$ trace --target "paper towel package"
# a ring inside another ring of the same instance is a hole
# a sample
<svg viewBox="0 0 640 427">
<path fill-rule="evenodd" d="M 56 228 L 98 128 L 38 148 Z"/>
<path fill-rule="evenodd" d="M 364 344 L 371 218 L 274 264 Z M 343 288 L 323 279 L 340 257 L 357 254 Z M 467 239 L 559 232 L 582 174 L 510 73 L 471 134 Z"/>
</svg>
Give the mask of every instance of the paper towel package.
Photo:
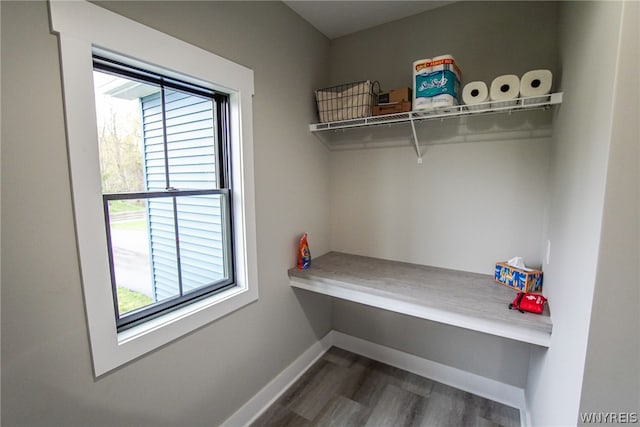
<svg viewBox="0 0 640 427">
<path fill-rule="evenodd" d="M 421 90 L 419 94 L 418 92 L 419 88 L 423 83 L 432 70 L 431 63 L 431 58 L 427 58 L 414 61 L 413 66 L 413 80 L 414 84 L 413 91 L 413 110 L 430 110 L 433 108 L 431 102 L 431 97 L 425 96 Z"/>
<path fill-rule="evenodd" d="M 476 105 L 476 104 L 488 102 L 489 100 L 489 91 L 487 85 L 482 81 L 474 81 L 465 85 L 462 92 L 462 99 L 468 110 L 477 110 L 484 109 L 488 108 L 488 105 Z"/>
<path fill-rule="evenodd" d="M 522 100 L 524 105 L 542 102 L 546 101 L 546 96 L 550 93 L 552 85 L 552 74 L 550 70 L 542 69 L 534 70 L 529 71 L 522 76 L 520 84 L 520 97 L 532 97 L 532 98 Z"/>
<path fill-rule="evenodd" d="M 449 70 L 453 72 L 460 81 L 462 77 L 461 72 L 457 65 L 453 56 L 448 54 L 434 57 L 431 62 L 432 71 L 438 71 Z"/>
<path fill-rule="evenodd" d="M 452 55 L 443 55 L 434 58 L 415 61 L 413 64 L 413 78 L 414 82 L 413 101 L 413 110 L 427 110 L 458 105 L 459 99 L 461 73 Z"/>
<path fill-rule="evenodd" d="M 521 292 L 542 292 L 543 271 L 530 269 L 525 269 L 514 267 L 505 262 L 498 262 L 496 265 L 494 278 L 496 282 Z"/>
<path fill-rule="evenodd" d="M 452 55 L 442 55 L 433 58 L 431 63 L 432 69 L 432 74 L 440 73 L 435 82 L 439 77 L 441 92 L 432 96 L 432 106 L 435 108 L 450 107 L 458 105 L 460 90 L 461 73 L 455 62 L 455 60 Z M 448 78 L 453 82 L 444 82 Z M 450 85 L 447 87 L 447 83 Z"/>
<path fill-rule="evenodd" d="M 505 107 L 517 105 L 517 101 L 514 100 L 518 98 L 520 91 L 520 80 L 518 76 L 514 75 L 504 75 L 496 77 L 492 82 L 490 89 L 491 106 L 494 108 Z"/>
</svg>

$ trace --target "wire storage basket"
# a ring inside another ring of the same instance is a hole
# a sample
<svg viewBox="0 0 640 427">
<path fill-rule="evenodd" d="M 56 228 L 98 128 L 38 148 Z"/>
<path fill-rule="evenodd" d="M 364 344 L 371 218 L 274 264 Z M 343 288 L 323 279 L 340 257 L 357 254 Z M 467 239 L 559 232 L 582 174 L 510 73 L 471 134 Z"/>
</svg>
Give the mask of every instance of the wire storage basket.
<svg viewBox="0 0 640 427">
<path fill-rule="evenodd" d="M 371 116 L 374 97 L 374 88 L 378 83 L 367 80 L 339 85 L 331 87 L 315 90 L 320 122 L 328 122 L 339 121 L 362 118 Z"/>
</svg>

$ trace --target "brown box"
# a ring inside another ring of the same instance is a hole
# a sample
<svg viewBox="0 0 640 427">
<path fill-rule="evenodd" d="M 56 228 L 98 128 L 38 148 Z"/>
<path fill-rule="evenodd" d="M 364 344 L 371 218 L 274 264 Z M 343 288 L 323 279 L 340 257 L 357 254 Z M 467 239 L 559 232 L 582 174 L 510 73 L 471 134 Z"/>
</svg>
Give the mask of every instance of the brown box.
<svg viewBox="0 0 640 427">
<path fill-rule="evenodd" d="M 410 102 L 412 99 L 412 92 L 411 88 L 406 87 L 406 88 L 395 89 L 387 92 L 382 93 L 378 95 L 378 104 L 397 103 L 406 102 Z"/>
<path fill-rule="evenodd" d="M 407 112 L 411 111 L 411 102 L 397 102 L 399 103 L 386 104 L 378 105 L 373 107 L 373 116 L 398 113 Z"/>
</svg>

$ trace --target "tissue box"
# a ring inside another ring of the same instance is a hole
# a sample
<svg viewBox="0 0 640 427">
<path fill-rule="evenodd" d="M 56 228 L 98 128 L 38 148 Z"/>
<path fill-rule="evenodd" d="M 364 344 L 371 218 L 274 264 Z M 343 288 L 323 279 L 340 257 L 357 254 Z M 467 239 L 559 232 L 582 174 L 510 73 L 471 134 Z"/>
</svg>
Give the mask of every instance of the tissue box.
<svg viewBox="0 0 640 427">
<path fill-rule="evenodd" d="M 529 271 L 513 267 L 504 262 L 497 262 L 495 269 L 495 281 L 499 283 L 519 291 L 522 292 L 541 292 L 543 275 L 542 271 L 536 270 L 531 270 Z"/>
</svg>

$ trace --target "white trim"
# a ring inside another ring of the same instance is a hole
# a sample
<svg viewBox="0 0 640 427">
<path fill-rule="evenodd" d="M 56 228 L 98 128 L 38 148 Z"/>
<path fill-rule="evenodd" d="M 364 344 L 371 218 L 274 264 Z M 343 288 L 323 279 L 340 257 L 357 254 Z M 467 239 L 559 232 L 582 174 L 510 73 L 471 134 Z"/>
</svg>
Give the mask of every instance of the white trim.
<svg viewBox="0 0 640 427">
<path fill-rule="evenodd" d="M 332 334 L 331 332 L 315 343 L 281 372 L 229 418 L 221 424 L 221 427 L 229 427 L 248 426 L 253 422 L 267 409 L 327 351 L 332 345 Z"/>
<path fill-rule="evenodd" d="M 524 427 L 529 427 L 533 426 L 532 422 L 531 413 L 529 410 L 528 406 L 525 404 L 524 406 L 520 408 L 521 426 Z"/>
<path fill-rule="evenodd" d="M 524 389 L 452 367 L 346 334 L 333 329 L 309 348 L 223 423 L 223 427 L 249 426 L 265 411 L 304 373 L 330 348 L 334 346 L 413 373 L 500 403 L 519 409 L 522 427 L 531 426 L 531 418 L 526 403 Z"/>
<path fill-rule="evenodd" d="M 96 377 L 182 336 L 258 299 L 253 166 L 252 99 L 254 88 L 253 71 L 199 48 L 84 1 L 64 1 L 52 0 L 50 4 L 52 31 L 59 33 L 69 157 L 78 247 L 94 371 Z M 118 335 L 115 323 L 102 205 L 93 81 L 92 52 L 97 49 L 102 53 L 128 59 L 139 64 L 183 76 L 189 80 L 229 94 L 231 115 L 230 136 L 233 187 L 234 255 L 236 266 L 236 287 L 180 309 Z"/>
</svg>

